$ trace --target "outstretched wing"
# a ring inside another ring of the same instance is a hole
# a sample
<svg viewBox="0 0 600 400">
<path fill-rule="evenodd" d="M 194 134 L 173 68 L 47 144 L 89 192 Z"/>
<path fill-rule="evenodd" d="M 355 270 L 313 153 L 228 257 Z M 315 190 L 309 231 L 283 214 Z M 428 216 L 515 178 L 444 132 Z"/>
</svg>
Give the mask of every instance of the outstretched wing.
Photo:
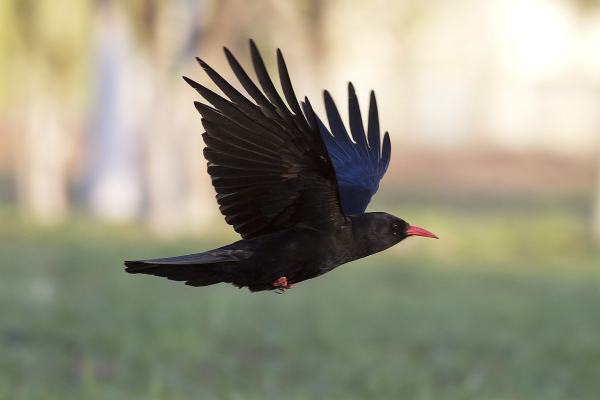
<svg viewBox="0 0 600 400">
<path fill-rule="evenodd" d="M 389 135 L 386 131 L 382 145 L 380 141 L 380 131 L 376 99 L 372 90 L 370 98 L 367 133 L 365 133 L 357 97 L 353 85 L 349 82 L 348 93 L 349 123 L 353 141 L 346 130 L 334 101 L 328 91 L 324 91 L 324 100 L 330 131 L 319 118 L 318 122 L 320 131 L 336 173 L 343 210 L 346 215 L 359 214 L 365 211 L 373 195 L 377 192 L 380 182 L 388 167 L 391 154 L 391 148 Z"/>
<path fill-rule="evenodd" d="M 225 54 L 234 73 L 244 89 L 255 102 L 250 101 L 201 59 L 197 60 L 207 74 L 227 98 L 217 94 L 189 78 L 183 77 L 210 105 L 198 102 L 194 103 L 202 118 L 202 123 L 206 131 L 203 135 L 205 144 L 204 155 L 208 162 L 208 170 L 217 193 L 217 200 L 227 222 L 246 239 L 279 230 L 301 223 L 317 227 L 343 222 L 345 218 L 341 208 L 335 172 L 320 134 L 315 114 L 307 100 L 304 115 L 301 110 L 293 89 L 282 54 L 278 49 L 277 58 L 281 84 L 289 109 L 275 88 L 267 72 L 263 61 L 253 41 L 250 41 L 251 57 L 262 92 L 253 82 L 229 50 L 225 48 Z"/>
</svg>

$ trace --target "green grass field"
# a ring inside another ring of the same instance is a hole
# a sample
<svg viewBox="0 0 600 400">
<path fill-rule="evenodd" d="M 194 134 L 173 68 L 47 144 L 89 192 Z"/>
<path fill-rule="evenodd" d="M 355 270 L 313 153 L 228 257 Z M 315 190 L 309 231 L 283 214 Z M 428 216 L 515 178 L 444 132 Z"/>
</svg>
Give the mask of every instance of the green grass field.
<svg viewBox="0 0 600 400">
<path fill-rule="evenodd" d="M 282 296 L 272 293 L 253 294 L 223 285 L 197 289 L 153 277 L 126 275 L 122 270 L 122 259 L 198 251 L 231 238 L 221 235 L 199 243 L 189 238 L 165 244 L 128 227 L 106 227 L 83 220 L 50 230 L 28 225 L 5 213 L 0 228 L 0 399 L 454 399 L 599 399 L 600 391 L 600 258 L 586 241 L 581 219 L 560 210 L 471 214 L 466 221 L 460 213 L 449 211 L 426 213 L 415 206 L 403 213 L 417 216 L 419 224 L 440 234 L 443 240 L 413 240 L 390 251 L 346 266 L 316 280 L 305 282 Z"/>
</svg>

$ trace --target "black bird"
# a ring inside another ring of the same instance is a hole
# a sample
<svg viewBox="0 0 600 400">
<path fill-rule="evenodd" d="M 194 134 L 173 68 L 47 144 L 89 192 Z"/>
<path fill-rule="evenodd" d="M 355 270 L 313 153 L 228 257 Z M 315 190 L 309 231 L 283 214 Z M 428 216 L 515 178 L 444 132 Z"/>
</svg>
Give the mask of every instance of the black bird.
<svg viewBox="0 0 600 400">
<path fill-rule="evenodd" d="M 271 80 L 256 45 L 250 40 L 251 57 L 261 90 L 254 83 L 228 49 L 224 48 L 226 58 L 240 83 L 253 101 L 244 96 L 206 63 L 197 59 L 202 68 L 226 97 L 221 96 L 189 78 L 183 77 L 209 104 L 194 102 L 202 118 L 205 157 L 220 209 L 226 220 L 243 238 L 239 241 L 207 252 L 166 258 L 125 262 L 127 272 L 149 274 L 180 281 L 192 286 L 204 286 L 224 282 L 255 291 L 289 289 L 296 283 L 325 274 L 340 265 L 384 250 L 411 236 L 437 237 L 427 230 L 411 225 L 399 218 L 383 212 L 364 212 L 388 166 L 391 154 L 389 137 L 387 131 L 381 144 L 376 99 L 371 91 L 366 134 L 353 84 L 348 84 L 350 137 L 329 92 L 324 92 L 325 106 L 330 129 L 316 115 L 306 97 L 301 104 L 296 98 L 281 51 L 277 50 L 277 65 L 286 105 Z"/>
</svg>

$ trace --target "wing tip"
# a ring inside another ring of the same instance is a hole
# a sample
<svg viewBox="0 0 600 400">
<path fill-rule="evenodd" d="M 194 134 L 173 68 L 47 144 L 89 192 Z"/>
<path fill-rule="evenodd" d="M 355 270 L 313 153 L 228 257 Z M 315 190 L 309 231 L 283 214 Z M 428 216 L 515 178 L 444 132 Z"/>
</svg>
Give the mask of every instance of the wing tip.
<svg viewBox="0 0 600 400">
<path fill-rule="evenodd" d="M 235 60 L 235 57 L 229 48 L 225 46 L 223 46 L 223 51 L 226 57 L 231 64 L 231 60 Z"/>
<path fill-rule="evenodd" d="M 314 114 L 314 110 L 310 101 L 307 96 L 304 96 L 303 105 L 303 106 L 307 107 L 312 114 Z"/>
<path fill-rule="evenodd" d="M 252 60 L 254 61 L 255 58 L 262 59 L 262 58 L 259 51 L 257 46 L 254 40 L 250 38 L 249 40 L 249 44 L 251 55 Z"/>
<path fill-rule="evenodd" d="M 390 136 L 388 131 L 387 130 L 384 134 L 381 157 L 380 162 L 382 163 L 383 167 L 381 172 L 381 176 L 383 176 L 387 170 L 391 157 L 391 143 Z"/>
<path fill-rule="evenodd" d="M 199 83 L 188 77 L 184 75 L 183 74 L 182 78 L 188 85 L 197 90 L 197 88 L 199 85 Z"/>
<path fill-rule="evenodd" d="M 205 70 L 211 69 L 210 67 L 205 61 L 198 57 L 195 57 L 196 60 L 201 67 Z"/>
<path fill-rule="evenodd" d="M 347 84 L 348 92 L 351 93 L 355 94 L 355 89 L 354 84 L 350 81 L 349 80 Z"/>
</svg>

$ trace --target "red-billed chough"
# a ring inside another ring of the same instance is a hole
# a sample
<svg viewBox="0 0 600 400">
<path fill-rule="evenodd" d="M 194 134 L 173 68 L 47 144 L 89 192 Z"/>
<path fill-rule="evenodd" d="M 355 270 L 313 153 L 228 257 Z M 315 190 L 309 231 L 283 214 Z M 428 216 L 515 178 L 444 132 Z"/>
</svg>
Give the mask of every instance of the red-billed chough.
<svg viewBox="0 0 600 400">
<path fill-rule="evenodd" d="M 209 104 L 194 102 L 202 117 L 204 150 L 220 210 L 227 221 L 243 239 L 217 249 L 195 254 L 148 260 L 126 261 L 126 272 L 154 275 L 185 282 L 192 286 L 203 286 L 224 282 L 255 291 L 289 289 L 296 283 L 325 274 L 340 265 L 384 250 L 411 236 L 438 237 L 427 230 L 411 225 L 399 218 L 383 212 L 364 212 L 388 166 L 391 152 L 389 135 L 386 131 L 381 144 L 376 99 L 371 91 L 366 133 L 353 85 L 348 84 L 350 136 L 329 93 L 325 90 L 324 99 L 329 128 L 316 115 L 306 97 L 300 104 L 295 95 L 281 51 L 277 50 L 277 61 L 281 85 L 287 105 L 277 92 L 254 42 L 250 41 L 251 57 L 260 88 L 254 83 L 228 49 L 224 49 L 227 60 L 240 83 L 252 100 L 247 98 L 202 60 L 198 59 L 199 64 L 226 97 L 221 96 L 189 78 L 183 77 Z"/>
</svg>

